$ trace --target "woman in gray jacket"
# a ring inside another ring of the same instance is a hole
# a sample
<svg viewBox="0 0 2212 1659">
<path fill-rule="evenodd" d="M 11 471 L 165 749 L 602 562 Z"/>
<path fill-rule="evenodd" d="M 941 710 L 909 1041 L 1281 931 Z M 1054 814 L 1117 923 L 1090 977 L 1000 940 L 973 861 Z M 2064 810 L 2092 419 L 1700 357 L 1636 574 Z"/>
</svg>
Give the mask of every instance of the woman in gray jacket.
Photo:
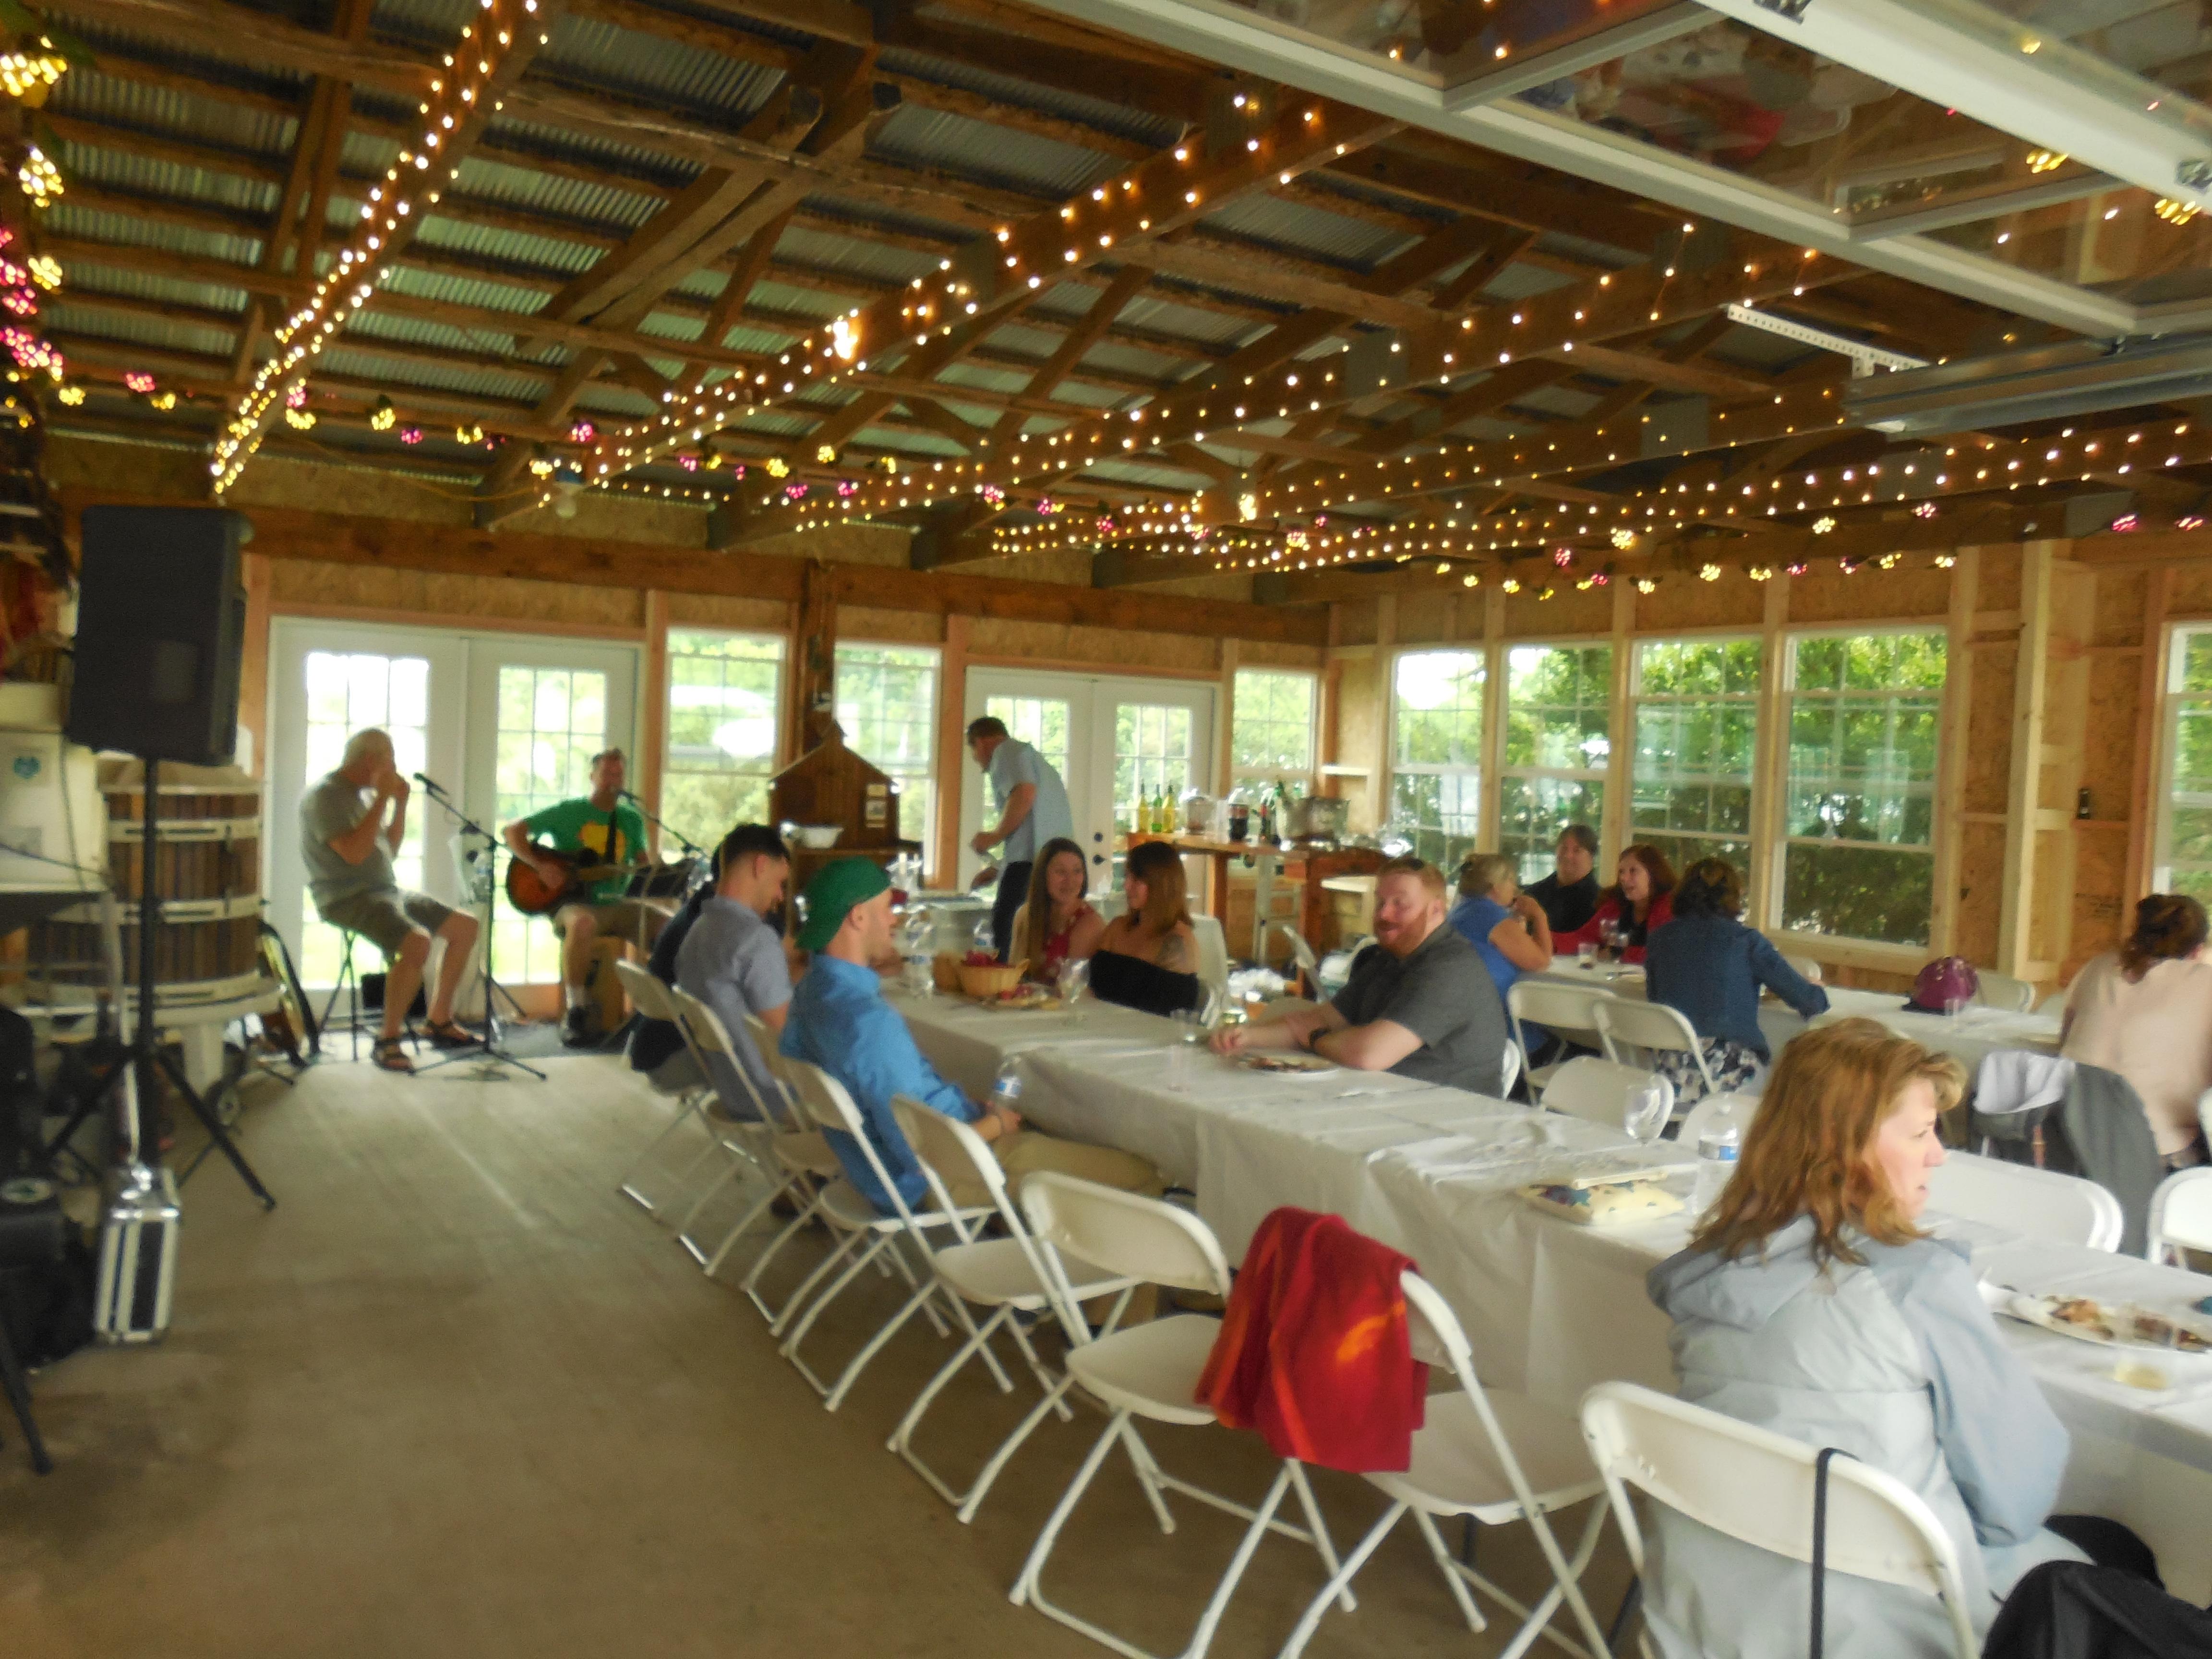
<svg viewBox="0 0 2212 1659">
<path fill-rule="evenodd" d="M 1681 1398 L 1816 1446 L 1834 1447 L 1899 1479 L 1926 1501 L 1954 1540 L 1978 1638 L 2015 1581 L 2039 1561 L 2087 1558 L 2045 1527 L 2067 1462 L 2069 1436 L 1996 1328 L 1962 1249 L 1921 1233 L 1915 1224 L 1926 1202 L 1928 1171 L 1945 1160 L 1936 1123 L 1964 1085 L 1959 1064 L 1865 1020 L 1847 1020 L 1796 1037 L 1774 1070 L 1729 1185 L 1685 1249 L 1650 1273 L 1649 1294 L 1674 1322 L 1670 1339 Z M 1660 1508 L 1646 1587 L 1650 1631 L 1665 1659 L 1792 1659 L 1806 1651 L 1809 1570 Z M 1836 1659 L 1947 1659 L 1953 1650 L 1947 1619 L 1931 1597 L 1831 1571 L 1826 1591 L 1826 1650 Z"/>
</svg>

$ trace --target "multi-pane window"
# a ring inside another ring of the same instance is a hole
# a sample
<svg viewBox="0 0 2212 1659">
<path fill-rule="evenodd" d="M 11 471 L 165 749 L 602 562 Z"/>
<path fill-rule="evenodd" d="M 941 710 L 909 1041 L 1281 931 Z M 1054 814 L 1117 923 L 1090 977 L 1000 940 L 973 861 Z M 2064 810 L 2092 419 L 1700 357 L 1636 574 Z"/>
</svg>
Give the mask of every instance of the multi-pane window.
<svg viewBox="0 0 2212 1659">
<path fill-rule="evenodd" d="M 311 787 L 338 767 L 349 734 L 367 727 L 381 727 L 392 739 L 397 770 L 407 777 L 425 767 L 429 663 L 424 657 L 311 651 L 305 655 L 304 673 L 307 716 L 305 783 Z M 302 918 L 300 969 L 303 985 L 320 987 L 337 983 L 343 953 L 341 930 L 319 921 L 309 906 Z M 392 858 L 396 880 L 404 889 L 423 888 L 426 820 L 435 809 L 419 791 L 410 800 L 402 845 Z M 381 971 L 383 957 L 374 945 L 356 938 L 356 971 Z"/>
<path fill-rule="evenodd" d="M 671 629 L 668 637 L 667 746 L 662 787 L 661 815 L 669 824 L 700 845 L 712 848 L 738 823 L 763 821 L 767 810 L 768 783 L 775 770 L 784 642 L 780 636 Z"/>
<path fill-rule="evenodd" d="M 840 643 L 836 653 L 836 709 L 848 746 L 891 778 L 900 789 L 900 836 L 925 843 L 929 838 L 934 801 L 933 767 L 939 652 L 927 647 Z"/>
<path fill-rule="evenodd" d="M 985 712 L 1005 724 L 1012 738 L 1028 743 L 1066 779 L 1068 775 L 1071 704 L 1065 699 L 993 696 L 987 698 Z"/>
<path fill-rule="evenodd" d="M 495 825 L 514 823 L 544 807 L 590 793 L 591 757 L 607 747 L 607 676 L 604 672 L 501 664 L 497 681 Z M 492 948 L 496 975 L 511 984 L 560 981 L 560 941 L 547 918 L 523 916 L 511 908 L 502 890 L 495 894 Z"/>
<path fill-rule="evenodd" d="M 1761 642 L 1754 638 L 1641 641 L 1636 646 L 1633 669 L 1633 744 L 1631 761 L 1632 838 L 1659 848 L 1678 871 L 1701 857 L 1719 856 L 1748 874 L 1753 828 L 1752 785 L 1755 753 Z"/>
<path fill-rule="evenodd" d="M 1313 768 L 1316 679 L 1308 672 L 1239 669 L 1235 675 L 1231 743 L 1232 775 L 1235 780 L 1271 781 L 1310 775 Z"/>
<path fill-rule="evenodd" d="M 1117 818 L 1124 819 L 1139 795 L 1149 804 L 1164 796 L 1172 810 L 1171 822 L 1181 823 L 1180 798 L 1194 783 L 1192 710 L 1185 705 L 1121 702 L 1115 707 L 1115 796 Z"/>
<path fill-rule="evenodd" d="M 1940 632 L 1889 632 L 1867 635 L 1797 636 L 1791 643 L 1781 920 L 1786 928 L 1904 945 L 1925 945 L 1929 936 L 1934 869 L 1931 846 L 1942 695 L 1946 675 L 1946 635 Z"/>
<path fill-rule="evenodd" d="M 1403 653 L 1395 659 L 1393 690 L 1394 730 L 1391 795 L 1392 826 L 1412 840 L 1416 855 L 1449 870 L 1474 845 L 1480 825 L 1480 765 L 1486 663 L 1480 651 L 1431 650 Z"/>
<path fill-rule="evenodd" d="M 1500 851 L 1516 858 L 1524 883 L 1550 873 L 1559 834 L 1571 823 L 1601 827 L 1607 762 L 1613 654 L 1610 645 L 1579 646 L 1515 646 L 1509 650 L 1504 750 L 1501 777 Z"/>
<path fill-rule="evenodd" d="M 2175 632 L 2169 655 L 2166 732 L 2168 777 L 2160 817 L 2154 882 L 2156 890 L 2185 893 L 2212 904 L 2212 629 L 2183 629 Z"/>
</svg>

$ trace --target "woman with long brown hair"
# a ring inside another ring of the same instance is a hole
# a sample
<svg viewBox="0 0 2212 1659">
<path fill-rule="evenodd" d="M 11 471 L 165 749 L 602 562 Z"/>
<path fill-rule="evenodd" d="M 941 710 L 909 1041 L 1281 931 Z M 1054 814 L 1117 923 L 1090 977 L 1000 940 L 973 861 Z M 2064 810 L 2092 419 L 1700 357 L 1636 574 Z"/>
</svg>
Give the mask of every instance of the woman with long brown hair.
<svg viewBox="0 0 2212 1659">
<path fill-rule="evenodd" d="M 2140 1096 L 2159 1150 L 2169 1170 L 2205 1163 L 2208 1154 L 2197 1104 L 2212 1081 L 2212 964 L 2202 960 L 2209 933 L 2206 911 L 2197 900 L 2185 895 L 2154 893 L 2137 903 L 2135 927 L 2118 951 L 2100 956 L 2085 965 L 2069 991 L 2062 1052 L 2065 1057 L 2118 1073 Z"/>
<path fill-rule="evenodd" d="M 1125 913 L 1106 925 L 1091 960 L 1091 988 L 1102 999 L 1161 1015 L 1199 1006 L 1202 998 L 1195 933 L 1187 906 L 1187 883 L 1181 855 L 1167 842 L 1145 842 L 1129 850 L 1124 866 Z"/>
<path fill-rule="evenodd" d="M 1604 890 L 1595 912 L 1580 929 L 1553 934 L 1554 951 L 1571 955 L 1581 943 L 1600 943 L 1607 927 L 1616 929 L 1625 942 L 1621 959 L 1631 963 L 1643 961 L 1650 933 L 1673 919 L 1672 896 L 1678 878 L 1664 853 L 1656 846 L 1639 842 L 1624 848 L 1616 865 L 1616 884 Z"/>
<path fill-rule="evenodd" d="M 2045 1524 L 2068 1461 L 2069 1436 L 1996 1328 L 1964 1252 L 1920 1231 L 1929 1172 L 1946 1159 L 1936 1126 L 1964 1087 L 1959 1062 L 1858 1018 L 1807 1032 L 1790 1043 L 1771 1076 L 1729 1186 L 1684 1250 L 1650 1272 L 1649 1292 L 1674 1323 L 1670 1342 L 1683 1399 L 1818 1447 L 1834 1447 L 1903 1482 L 1925 1501 L 1955 1543 L 1978 1639 L 2020 1576 L 2043 1560 L 2086 1558 Z M 1652 1635 L 1665 1656 L 1790 1655 L 1802 1652 L 1808 1569 L 1660 1507 L 1645 1589 Z M 1826 1649 L 1837 1659 L 1941 1659 L 1954 1651 L 1947 1616 L 1930 1596 L 1831 1571 L 1826 1582 Z"/>
<path fill-rule="evenodd" d="M 1024 964 L 1030 976 L 1049 983 L 1065 962 L 1090 960 L 1104 926 L 1103 919 L 1087 902 L 1087 866 L 1081 847 L 1070 837 L 1054 837 L 1041 848 L 1034 864 L 1027 899 L 1014 917 L 1010 950 L 1012 962 Z"/>
</svg>

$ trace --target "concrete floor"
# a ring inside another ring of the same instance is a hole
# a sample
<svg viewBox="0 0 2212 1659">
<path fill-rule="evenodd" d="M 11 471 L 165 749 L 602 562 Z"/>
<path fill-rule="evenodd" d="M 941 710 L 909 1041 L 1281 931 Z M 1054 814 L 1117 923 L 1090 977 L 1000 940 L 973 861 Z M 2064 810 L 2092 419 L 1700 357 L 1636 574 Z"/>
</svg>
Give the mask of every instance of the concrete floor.
<svg viewBox="0 0 2212 1659">
<path fill-rule="evenodd" d="M 289 1092 L 265 1085 L 244 1119 L 242 1142 L 282 1204 L 264 1216 L 218 1160 L 190 1184 L 174 1330 L 158 1349 L 85 1351 L 33 1382 L 57 1472 L 32 1477 L 11 1420 L 0 1431 L 0 1651 L 54 1659 L 119 1656 L 518 1656 L 834 1654 L 1079 1656 L 1104 1651 L 1005 1596 L 1027 1547 L 1103 1419 L 1091 1411 L 1039 1432 L 968 1528 L 884 1445 L 889 1431 L 946 1347 L 918 1322 L 893 1344 L 835 1416 L 777 1354 L 748 1302 L 704 1277 L 665 1230 L 614 1190 L 617 1176 L 666 1110 L 611 1059 L 555 1060 L 549 1084 L 394 1079 L 360 1065 L 326 1064 Z M 1134 1481 L 1111 1466 L 1067 1531 L 1048 1578 L 1060 1599 L 1158 1650 L 1178 1650 L 1231 1548 L 1238 1523 L 1183 1501 L 1172 1538 L 1152 1527 Z M 1501 1634 L 1468 1635 L 1410 1525 L 1391 1539 L 1358 1580 L 1359 1612 L 1331 1614 L 1310 1650 L 1316 1656 L 1495 1652 Z M 1310 1551 L 1274 1539 L 1263 1545 L 1212 1650 L 1224 1659 L 1273 1654 L 1322 1577 Z M 1002 1397 L 974 1370 L 941 1401 L 923 1436 L 937 1466 L 963 1479 L 1031 1399 Z M 1250 1499 L 1272 1469 L 1257 1438 L 1217 1430 L 1161 1430 L 1149 1437 L 1169 1469 Z M 890 1288 L 875 1280 L 817 1330 L 809 1351 L 838 1364 L 890 1306 Z M 1355 1539 L 1382 1507 L 1364 1481 L 1318 1471 L 1316 1480 L 1340 1547 Z M 1544 1582 L 1523 1528 L 1484 1535 L 1484 1565 L 1526 1594 Z M 1616 1604 L 1626 1571 L 1610 1534 L 1590 1580 L 1601 1619 Z"/>
</svg>

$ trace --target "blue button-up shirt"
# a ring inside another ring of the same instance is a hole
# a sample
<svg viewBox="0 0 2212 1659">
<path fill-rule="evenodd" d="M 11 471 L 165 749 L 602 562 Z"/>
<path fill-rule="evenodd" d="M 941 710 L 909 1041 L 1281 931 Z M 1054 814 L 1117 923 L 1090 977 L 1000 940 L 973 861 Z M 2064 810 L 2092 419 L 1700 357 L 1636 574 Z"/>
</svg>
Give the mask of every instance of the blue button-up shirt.
<svg viewBox="0 0 2212 1659">
<path fill-rule="evenodd" d="M 927 1180 L 891 1110 L 891 1097 L 902 1094 L 958 1121 L 972 1123 L 981 1112 L 958 1088 L 941 1078 L 917 1048 L 902 1018 L 883 996 L 878 975 L 870 968 L 817 953 L 796 988 L 779 1047 L 784 1056 L 817 1065 L 840 1082 L 854 1101 L 878 1158 L 910 1207 L 927 1200 Z M 884 1214 L 894 1206 L 857 1142 L 843 1132 L 825 1131 L 825 1137 L 856 1188 Z"/>
</svg>

